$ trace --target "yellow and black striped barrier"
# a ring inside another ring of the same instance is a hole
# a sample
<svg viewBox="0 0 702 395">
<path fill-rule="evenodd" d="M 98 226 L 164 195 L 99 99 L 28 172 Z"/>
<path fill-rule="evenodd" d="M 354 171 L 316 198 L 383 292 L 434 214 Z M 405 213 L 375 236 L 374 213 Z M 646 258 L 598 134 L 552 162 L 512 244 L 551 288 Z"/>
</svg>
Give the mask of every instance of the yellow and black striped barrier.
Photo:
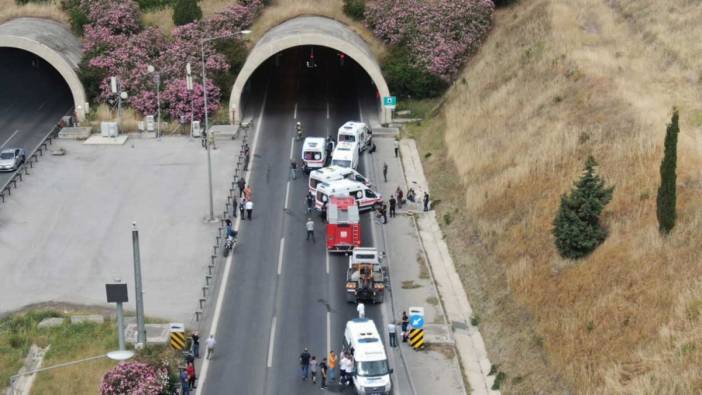
<svg viewBox="0 0 702 395">
<path fill-rule="evenodd" d="M 409 341 L 411 346 L 416 350 L 418 350 L 424 347 L 425 343 L 424 338 L 424 330 L 422 329 L 412 329 L 410 330 Z"/>
<path fill-rule="evenodd" d="M 176 350 L 184 350 L 186 345 L 185 333 L 181 332 L 171 332 L 170 335 L 169 339 L 169 343 L 172 348 Z"/>
</svg>

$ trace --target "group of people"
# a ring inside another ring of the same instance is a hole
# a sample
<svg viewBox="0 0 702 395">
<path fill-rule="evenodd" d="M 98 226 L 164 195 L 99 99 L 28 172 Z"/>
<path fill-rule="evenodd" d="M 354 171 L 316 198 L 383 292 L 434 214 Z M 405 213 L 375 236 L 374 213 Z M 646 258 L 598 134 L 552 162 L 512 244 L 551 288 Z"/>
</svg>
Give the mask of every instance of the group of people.
<svg viewBox="0 0 702 395">
<path fill-rule="evenodd" d="M 328 384 L 334 384 L 336 380 L 337 356 L 333 350 L 329 352 L 328 357 L 323 357 L 320 362 L 315 355 L 311 355 L 307 347 L 305 348 L 299 358 L 301 370 L 301 376 L 303 381 L 310 380 L 313 384 L 317 384 L 317 377 L 319 373 L 321 388 L 326 389 Z M 342 350 L 340 359 L 338 360 L 339 376 L 339 384 L 348 385 L 352 378 L 354 367 L 354 363 L 353 348 L 346 350 Z"/>
<path fill-rule="evenodd" d="M 186 368 L 181 368 L 180 375 L 181 391 L 183 395 L 189 395 L 191 390 L 196 388 L 196 383 L 197 377 L 195 369 L 194 360 L 200 358 L 200 337 L 198 331 L 193 331 L 190 337 L 190 347 L 189 352 L 185 353 L 186 364 Z M 214 354 L 214 350 L 216 343 L 213 333 L 206 340 L 206 359 L 210 359 Z"/>
<path fill-rule="evenodd" d="M 249 183 L 248 186 L 242 176 L 237 182 L 237 186 L 239 190 L 239 196 L 238 203 L 235 199 L 233 208 L 235 218 L 236 217 L 237 205 L 241 216 L 241 220 L 252 220 L 253 202 L 253 192 Z"/>
<path fill-rule="evenodd" d="M 417 202 L 416 192 L 411 187 L 407 192 L 406 198 L 401 187 L 398 186 L 394 194 L 392 194 L 387 202 L 378 203 L 375 208 L 377 218 L 382 219 L 383 224 L 387 224 L 388 213 L 390 218 L 392 218 L 396 216 L 397 209 L 402 208 L 404 204 L 408 201 L 415 203 Z M 428 192 L 424 192 L 423 201 L 423 211 L 428 211 L 430 202 Z"/>
</svg>

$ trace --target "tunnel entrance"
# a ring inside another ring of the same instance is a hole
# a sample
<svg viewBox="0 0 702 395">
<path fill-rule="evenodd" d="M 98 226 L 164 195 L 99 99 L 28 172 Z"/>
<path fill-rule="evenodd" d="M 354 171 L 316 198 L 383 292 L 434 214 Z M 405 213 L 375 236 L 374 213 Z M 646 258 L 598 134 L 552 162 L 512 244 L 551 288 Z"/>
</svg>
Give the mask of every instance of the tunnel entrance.
<svg viewBox="0 0 702 395">
<path fill-rule="evenodd" d="M 372 110 L 380 124 L 389 122 L 390 113 L 382 108 L 382 97 L 391 95 L 376 58 L 363 40 L 346 26 L 329 18 L 304 16 L 291 19 L 268 31 L 256 44 L 250 53 L 233 86 L 229 103 L 231 122 L 236 123 L 242 120 L 243 108 L 246 104 L 245 96 L 250 88 L 252 77 L 262 69 L 285 73 L 293 71 L 299 72 L 301 77 L 317 78 L 314 71 L 324 67 L 329 71 L 336 64 L 339 68 L 338 73 L 329 75 L 328 79 L 347 78 L 351 75 L 361 83 L 359 94 L 365 98 L 370 95 L 373 101 Z M 317 62 L 312 67 L 307 67 L 310 60 Z M 329 83 L 321 79 L 318 83 Z M 372 88 L 366 90 L 367 85 Z"/>
</svg>

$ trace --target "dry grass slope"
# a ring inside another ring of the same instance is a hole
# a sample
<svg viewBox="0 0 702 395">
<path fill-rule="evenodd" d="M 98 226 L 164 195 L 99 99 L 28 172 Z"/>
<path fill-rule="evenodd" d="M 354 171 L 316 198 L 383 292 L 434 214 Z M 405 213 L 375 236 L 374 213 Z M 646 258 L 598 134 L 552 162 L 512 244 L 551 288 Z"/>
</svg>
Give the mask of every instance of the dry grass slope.
<svg viewBox="0 0 702 395">
<path fill-rule="evenodd" d="M 701 393 L 702 375 L 698 368 L 702 355 L 702 272 L 699 229 L 702 224 L 702 75 L 701 6 L 692 0 L 617 0 L 531 0 L 498 12 L 493 33 L 450 92 L 439 116 L 426 125 L 425 131 L 444 131 L 442 145 L 425 133 L 419 135 L 423 153 L 433 153 L 426 158 L 440 219 L 449 210 L 458 220 L 444 228 L 467 287 L 478 308 L 491 357 L 507 374 L 506 393 L 554 393 L 572 390 L 578 393 Z M 611 236 L 593 255 L 575 264 L 558 258 L 550 233 L 559 198 L 577 178 L 587 155 L 592 153 L 601 164 L 600 172 L 617 190 L 603 217 Z M 658 236 L 655 203 L 664 131 L 674 105 L 682 112 L 678 156 L 678 224 L 667 241 Z M 449 166 L 459 178 L 462 188 L 456 188 Z"/>
<path fill-rule="evenodd" d="M 14 0 L 0 0 L 0 23 L 19 17 L 31 17 L 44 18 L 67 24 L 68 22 L 68 17 L 61 9 L 58 2 L 54 0 L 43 3 L 31 3 L 24 5 L 17 5 Z"/>
</svg>

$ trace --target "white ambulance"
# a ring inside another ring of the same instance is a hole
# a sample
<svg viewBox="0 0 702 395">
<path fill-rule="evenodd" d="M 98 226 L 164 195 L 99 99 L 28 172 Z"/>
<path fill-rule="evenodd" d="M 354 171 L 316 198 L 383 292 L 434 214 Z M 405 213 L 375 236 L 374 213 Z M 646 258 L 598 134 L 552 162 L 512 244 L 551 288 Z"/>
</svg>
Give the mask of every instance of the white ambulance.
<svg viewBox="0 0 702 395">
<path fill-rule="evenodd" d="M 325 167 L 311 171 L 310 174 L 308 186 L 310 191 L 314 196 L 316 193 L 317 185 L 320 183 L 328 183 L 344 179 L 360 182 L 370 187 L 372 185 L 369 180 L 362 175 L 356 170 L 349 168 L 332 165 L 331 166 Z"/>
<path fill-rule="evenodd" d="M 325 138 L 319 137 L 307 137 L 304 141 L 301 154 L 301 157 L 304 164 L 304 170 L 308 172 L 312 170 L 324 167 L 327 159 L 325 147 L 326 142 Z"/>
<path fill-rule="evenodd" d="M 389 366 L 382 339 L 373 321 L 367 318 L 356 318 L 347 322 L 344 334 L 344 344 L 345 348 L 353 347 L 354 355 L 353 383 L 358 394 L 390 394 L 392 387 L 391 375 L 394 371 Z"/>
<path fill-rule="evenodd" d="M 315 207 L 322 212 L 326 209 L 325 205 L 329 200 L 330 196 L 349 196 L 354 197 L 361 211 L 371 209 L 377 204 L 382 202 L 382 196 L 363 183 L 346 179 L 333 181 L 328 183 L 324 182 L 318 184 L 315 196 Z"/>
<path fill-rule="evenodd" d="M 333 165 L 355 169 L 357 168 L 359 160 L 359 152 L 357 147 L 357 143 L 345 141 L 346 142 L 339 142 L 333 152 L 331 158 L 331 165 Z"/>
<path fill-rule="evenodd" d="M 348 121 L 338 129 L 338 133 L 337 140 L 339 143 L 344 142 L 354 142 L 358 144 L 358 150 L 359 154 L 372 146 L 372 131 L 369 126 L 362 122 Z"/>
</svg>

